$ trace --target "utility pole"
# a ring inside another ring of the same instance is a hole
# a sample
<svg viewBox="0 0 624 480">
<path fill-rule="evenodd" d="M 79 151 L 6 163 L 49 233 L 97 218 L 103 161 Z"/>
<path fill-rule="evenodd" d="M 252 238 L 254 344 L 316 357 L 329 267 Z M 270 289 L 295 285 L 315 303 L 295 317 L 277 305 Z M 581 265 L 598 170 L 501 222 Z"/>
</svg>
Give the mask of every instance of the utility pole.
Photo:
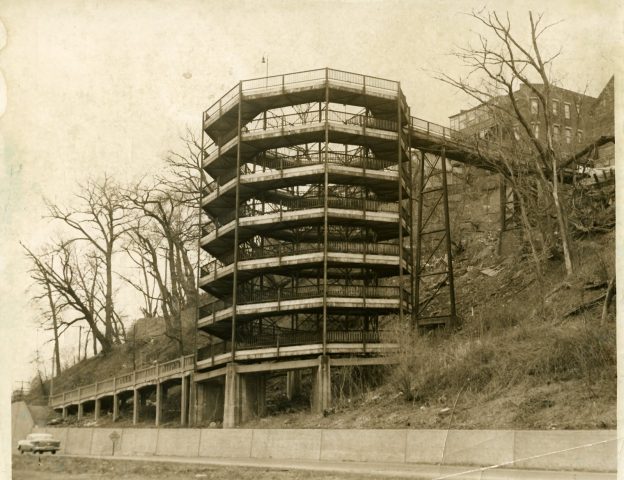
<svg viewBox="0 0 624 480">
<path fill-rule="evenodd" d="M 49 395 L 52 396 L 53 394 L 54 381 L 55 371 L 55 356 L 54 353 L 51 359 L 52 363 L 51 371 L 50 384 L 50 390 Z"/>
<path fill-rule="evenodd" d="M 262 58 L 262 63 L 265 64 L 266 64 L 266 86 L 268 87 L 269 66 L 269 59 L 268 55 L 264 55 Z"/>
<path fill-rule="evenodd" d="M 79 330 L 78 345 L 78 362 L 80 362 L 81 348 L 81 338 L 82 326 L 79 326 Z"/>
</svg>

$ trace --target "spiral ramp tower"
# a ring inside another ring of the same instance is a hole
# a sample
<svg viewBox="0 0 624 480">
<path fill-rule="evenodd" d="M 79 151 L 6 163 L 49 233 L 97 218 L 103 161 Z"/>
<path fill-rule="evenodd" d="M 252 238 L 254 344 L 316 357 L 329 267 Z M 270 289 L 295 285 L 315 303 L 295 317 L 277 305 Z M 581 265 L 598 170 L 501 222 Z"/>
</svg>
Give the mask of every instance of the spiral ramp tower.
<svg viewBox="0 0 624 480">
<path fill-rule="evenodd" d="M 322 411 L 331 405 L 331 366 L 384 364 L 386 355 L 397 350 L 384 330 L 391 319 L 407 324 L 412 313 L 412 210 L 409 109 L 398 82 L 325 68 L 240 82 L 203 114 L 203 169 L 214 180 L 202 189 L 202 233 L 200 245 L 211 259 L 201 270 L 199 286 L 218 300 L 199 309 L 198 330 L 210 343 L 198 352 L 196 379 L 196 422 L 222 419 L 225 427 L 235 426 L 263 412 L 266 373 L 286 370 L 288 389 L 294 388 L 302 368 L 312 372 L 312 410 Z"/>
</svg>

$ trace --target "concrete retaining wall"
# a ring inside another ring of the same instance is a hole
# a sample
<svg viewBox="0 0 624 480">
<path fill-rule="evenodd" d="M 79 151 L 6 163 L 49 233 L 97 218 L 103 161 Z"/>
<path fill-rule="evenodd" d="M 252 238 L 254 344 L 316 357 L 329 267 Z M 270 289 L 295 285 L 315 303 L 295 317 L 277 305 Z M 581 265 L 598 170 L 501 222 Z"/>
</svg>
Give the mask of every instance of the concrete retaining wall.
<svg viewBox="0 0 624 480">
<path fill-rule="evenodd" d="M 253 458 L 293 459 L 306 460 L 319 460 L 321 453 L 321 441 L 324 431 L 312 429 L 306 430 L 295 430 L 267 429 L 265 430 L 253 430 L 251 456 Z"/>
<path fill-rule="evenodd" d="M 194 456 L 198 456 L 199 452 L 200 436 L 201 430 L 184 428 L 185 429 L 159 429 L 156 450 L 156 455 Z"/>
<path fill-rule="evenodd" d="M 116 432 L 119 436 L 115 448 L 115 455 L 166 455 L 223 458 L 260 458 L 338 461 L 383 462 L 484 466 L 501 465 L 516 468 L 556 470 L 581 470 L 601 472 L 615 472 L 617 465 L 616 431 L 516 431 L 494 430 L 371 430 L 270 429 L 262 430 L 238 429 L 144 429 L 48 428 L 34 430 L 52 432 L 62 443 L 62 452 L 72 454 L 110 455 L 112 451 L 111 433 Z"/>
</svg>

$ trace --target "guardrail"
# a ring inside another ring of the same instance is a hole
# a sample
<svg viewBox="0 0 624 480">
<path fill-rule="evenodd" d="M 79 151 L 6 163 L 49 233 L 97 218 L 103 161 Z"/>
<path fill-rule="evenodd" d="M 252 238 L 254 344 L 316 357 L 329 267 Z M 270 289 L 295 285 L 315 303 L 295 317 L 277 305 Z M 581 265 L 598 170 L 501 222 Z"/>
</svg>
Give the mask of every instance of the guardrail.
<svg viewBox="0 0 624 480">
<path fill-rule="evenodd" d="M 314 345 L 322 343 L 323 336 L 321 331 L 312 331 L 292 330 L 273 326 L 260 331 L 256 328 L 253 332 L 247 331 L 240 332 L 237 336 L 236 345 L 237 350 L 251 350 L 264 348 L 309 345 Z M 382 343 L 386 342 L 391 343 L 396 342 L 396 332 L 388 330 L 365 330 L 327 330 L 326 335 L 327 343 L 369 344 Z M 231 342 L 220 342 L 206 346 L 199 349 L 197 358 L 198 362 L 209 359 L 214 359 L 220 355 L 231 352 Z"/>
<path fill-rule="evenodd" d="M 262 131 L 281 130 L 289 127 L 326 122 L 334 124 L 350 125 L 386 131 L 397 132 L 397 122 L 363 115 L 355 115 L 333 110 L 327 111 L 311 112 L 305 115 L 299 114 L 290 114 L 279 116 L 274 116 L 267 119 L 255 119 L 243 128 L 243 137 L 256 131 Z M 496 157 L 499 153 L 514 154 L 513 146 L 506 142 L 483 139 L 477 133 L 468 135 L 459 131 L 416 117 L 410 117 L 409 131 L 410 135 L 423 135 L 432 141 L 464 150 L 471 153 L 477 153 L 483 157 Z M 207 159 L 219 153 L 219 147 L 215 142 L 205 147 L 203 159 Z M 235 129 L 222 138 L 221 146 L 237 137 Z M 288 165 L 284 160 L 282 165 Z"/>
<path fill-rule="evenodd" d="M 402 103 L 406 106 L 406 99 L 400 88 L 399 82 L 391 80 L 344 71 L 326 68 L 318 69 L 271 76 L 262 77 L 241 81 L 220 98 L 203 113 L 203 119 L 205 124 L 214 117 L 218 118 L 238 102 L 241 93 L 255 94 L 263 92 L 278 92 L 288 86 L 306 87 L 323 86 L 325 82 L 354 87 L 363 91 L 385 95 L 399 94 Z"/>
<path fill-rule="evenodd" d="M 295 168 L 314 166 L 327 164 L 383 172 L 398 172 L 396 161 L 383 160 L 361 154 L 347 154 L 335 152 L 324 152 L 316 153 L 312 152 L 300 155 L 291 156 L 271 151 L 265 151 L 262 155 L 254 158 L 252 162 L 246 163 L 240 167 L 240 175 L 256 175 L 266 173 L 272 173 Z M 236 176 L 235 171 L 224 177 L 219 177 L 203 187 L 203 195 L 208 196 L 214 192 L 218 193 L 223 186 L 234 179 Z"/>
<path fill-rule="evenodd" d="M 263 205 L 242 205 L 238 210 L 239 219 L 250 217 L 261 217 L 265 215 L 281 215 L 297 211 L 302 211 L 311 209 L 324 208 L 325 200 L 324 196 L 311 196 L 307 197 L 284 198 L 277 201 L 267 202 Z M 326 199 L 328 208 L 389 213 L 398 213 L 399 208 L 397 203 L 361 198 L 353 198 L 331 196 Z M 235 220 L 237 213 L 236 208 L 228 212 L 202 227 L 202 236 L 205 236 Z M 408 211 L 403 209 L 404 218 Z"/>
<path fill-rule="evenodd" d="M 326 123 L 353 126 L 369 129 L 396 132 L 399 124 L 393 120 L 381 119 L 367 115 L 347 113 L 343 111 L 329 110 L 303 113 L 290 113 L 282 115 L 277 115 L 266 118 L 257 118 L 244 125 L 241 130 L 242 138 L 259 131 L 268 132 L 282 131 L 286 128 L 314 124 L 320 125 Z M 219 142 L 214 142 L 205 147 L 203 156 L 204 160 L 219 154 L 219 146 L 223 147 L 238 136 L 236 127 L 221 137 Z"/>
<path fill-rule="evenodd" d="M 238 257 L 238 261 L 255 260 L 270 258 L 281 258 L 287 256 L 299 255 L 313 253 L 319 253 L 324 251 L 322 243 L 287 243 L 269 244 L 262 246 L 246 247 L 239 247 Z M 327 251 L 331 253 L 342 253 L 395 256 L 399 256 L 399 244 L 391 244 L 362 243 L 334 241 L 328 241 L 327 247 Z M 234 263 L 234 253 L 224 256 L 221 260 L 217 259 L 211 261 L 201 266 L 201 276 L 216 275 L 218 270 Z M 409 259 L 409 251 L 404 248 L 404 258 Z"/>
<path fill-rule="evenodd" d="M 324 291 L 323 284 L 319 285 L 308 285 L 290 288 L 267 289 L 249 293 L 245 292 L 237 292 L 237 305 L 247 305 L 251 304 L 302 299 L 323 297 Z M 371 299 L 382 299 L 386 298 L 399 299 L 401 286 L 359 286 L 327 285 L 327 296 L 336 297 Z M 232 300 L 220 300 L 199 308 L 199 319 L 211 316 L 216 316 L 218 312 L 232 307 Z M 403 287 L 403 299 L 409 306 L 411 295 L 410 291 Z"/>
<path fill-rule="evenodd" d="M 241 94 L 275 94 L 287 86 L 296 85 L 302 88 L 315 88 L 329 84 L 350 86 L 365 92 L 379 93 L 399 97 L 404 111 L 407 111 L 407 102 L 398 82 L 381 78 L 326 68 L 241 81 L 204 112 L 204 126 L 213 122 L 239 101 Z M 513 158 L 524 155 L 517 150 L 523 146 L 510 141 L 494 138 L 485 138 L 477 133 L 468 135 L 460 131 L 416 117 L 411 117 L 403 132 L 413 135 L 423 135 L 432 141 L 458 149 L 472 155 L 477 155 L 494 168 L 502 156 Z M 385 130 L 397 131 L 397 122 L 368 116 L 334 111 L 321 110 L 296 114 L 258 118 L 253 120 L 243 128 L 243 134 L 257 130 L 266 130 L 310 123 L 326 122 L 350 124 Z M 223 146 L 237 136 L 237 128 L 220 136 L 219 145 Z M 204 159 L 218 151 L 219 147 L 215 142 L 205 148 Z"/>
<path fill-rule="evenodd" d="M 53 407 L 59 405 L 92 398 L 101 394 L 114 393 L 117 391 L 158 380 L 173 375 L 183 373 L 194 370 L 194 355 L 188 355 L 164 363 L 151 366 L 91 384 L 50 396 L 49 401 L 49 405 Z"/>
</svg>

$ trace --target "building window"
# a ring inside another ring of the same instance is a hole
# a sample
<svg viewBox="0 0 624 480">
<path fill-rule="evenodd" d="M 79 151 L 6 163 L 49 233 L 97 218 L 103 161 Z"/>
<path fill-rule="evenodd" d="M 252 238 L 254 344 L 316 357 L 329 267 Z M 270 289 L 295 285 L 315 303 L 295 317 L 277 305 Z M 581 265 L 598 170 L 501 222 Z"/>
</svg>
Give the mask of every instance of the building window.
<svg viewBox="0 0 624 480">
<path fill-rule="evenodd" d="M 560 139 L 560 126 L 558 125 L 553 125 L 553 135 L 554 141 L 559 141 Z"/>
<path fill-rule="evenodd" d="M 572 129 L 568 127 L 566 127 L 565 130 L 565 140 L 566 144 L 570 144 L 571 143 L 572 133 Z"/>
<path fill-rule="evenodd" d="M 552 114 L 556 116 L 557 114 L 558 116 L 559 106 L 559 100 L 553 100 L 552 103 Z"/>
<path fill-rule="evenodd" d="M 581 130 L 577 130 L 577 143 L 581 143 L 583 138 L 583 131 Z"/>
<path fill-rule="evenodd" d="M 456 130 L 457 130 L 458 126 L 458 119 L 455 117 L 450 119 L 451 129 Z"/>
<path fill-rule="evenodd" d="M 530 111 L 531 115 L 538 115 L 539 111 L 539 107 L 538 100 L 537 98 L 531 98 L 530 101 Z"/>
<path fill-rule="evenodd" d="M 537 139 L 539 139 L 539 123 L 532 123 L 532 128 L 534 136 Z"/>
<path fill-rule="evenodd" d="M 568 120 L 571 118 L 570 113 L 570 104 L 568 103 L 564 103 L 564 117 L 567 121 Z"/>
</svg>

